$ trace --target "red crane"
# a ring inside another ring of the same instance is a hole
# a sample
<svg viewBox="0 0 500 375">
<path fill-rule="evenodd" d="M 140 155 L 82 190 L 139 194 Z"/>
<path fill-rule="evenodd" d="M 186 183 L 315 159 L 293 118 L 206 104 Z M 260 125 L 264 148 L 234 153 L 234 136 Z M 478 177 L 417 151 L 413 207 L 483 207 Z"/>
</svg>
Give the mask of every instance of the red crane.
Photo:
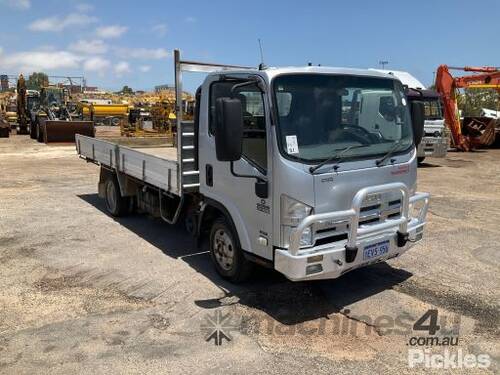
<svg viewBox="0 0 500 375">
<path fill-rule="evenodd" d="M 495 120 L 491 121 L 486 125 L 480 122 L 476 122 L 473 126 L 469 126 L 471 134 L 463 134 L 457 104 L 457 90 L 463 88 L 495 88 L 500 91 L 500 68 L 496 67 L 449 67 L 446 65 L 440 65 L 437 70 L 436 79 L 436 90 L 441 94 L 443 102 L 445 121 L 451 132 L 454 145 L 461 151 L 469 151 L 474 148 L 483 145 L 490 145 L 495 140 Z M 479 73 L 460 77 L 453 77 L 449 70 L 462 70 L 460 71 Z"/>
</svg>

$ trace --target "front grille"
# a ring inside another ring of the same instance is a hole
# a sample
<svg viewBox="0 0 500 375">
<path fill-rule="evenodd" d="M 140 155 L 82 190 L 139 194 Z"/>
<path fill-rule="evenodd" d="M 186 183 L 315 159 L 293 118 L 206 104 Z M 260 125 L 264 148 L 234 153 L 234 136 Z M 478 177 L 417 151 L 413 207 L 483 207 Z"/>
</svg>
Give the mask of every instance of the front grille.
<svg viewBox="0 0 500 375">
<path fill-rule="evenodd" d="M 382 205 L 378 204 L 374 204 L 376 205 L 365 206 L 360 209 L 360 212 L 364 212 L 373 210 L 377 209 Z"/>
<path fill-rule="evenodd" d="M 426 134 L 423 136 L 428 137 L 434 137 L 438 138 L 442 136 L 441 132 L 437 131 L 432 131 L 434 132 L 427 132 L 423 133 Z"/>
<path fill-rule="evenodd" d="M 389 219 L 396 219 L 400 217 L 401 213 L 401 198 L 395 199 L 393 195 L 392 197 L 386 197 L 385 201 L 371 202 L 367 202 L 367 205 L 360 208 L 359 226 L 379 223 Z M 316 224 L 316 228 L 314 230 L 315 246 L 317 246 L 346 239 L 349 226 L 347 222 L 339 222 L 335 223 L 328 223 Z M 331 224 L 325 227 L 325 224 Z"/>
</svg>

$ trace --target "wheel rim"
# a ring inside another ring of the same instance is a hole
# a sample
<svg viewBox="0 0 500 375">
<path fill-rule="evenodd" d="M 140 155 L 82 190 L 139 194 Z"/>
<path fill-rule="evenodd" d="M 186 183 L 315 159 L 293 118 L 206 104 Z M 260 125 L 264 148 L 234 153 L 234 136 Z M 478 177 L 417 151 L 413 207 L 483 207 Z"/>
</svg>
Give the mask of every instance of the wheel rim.
<svg viewBox="0 0 500 375">
<path fill-rule="evenodd" d="M 234 245 L 232 240 L 228 233 L 221 229 L 218 229 L 214 236 L 213 242 L 213 246 L 215 258 L 220 267 L 226 271 L 228 271 L 232 269 L 234 261 Z"/>
<path fill-rule="evenodd" d="M 106 185 L 106 200 L 108 208 L 111 212 L 115 212 L 116 206 L 117 197 L 116 196 L 116 192 L 114 186 L 112 182 L 108 182 Z"/>
</svg>

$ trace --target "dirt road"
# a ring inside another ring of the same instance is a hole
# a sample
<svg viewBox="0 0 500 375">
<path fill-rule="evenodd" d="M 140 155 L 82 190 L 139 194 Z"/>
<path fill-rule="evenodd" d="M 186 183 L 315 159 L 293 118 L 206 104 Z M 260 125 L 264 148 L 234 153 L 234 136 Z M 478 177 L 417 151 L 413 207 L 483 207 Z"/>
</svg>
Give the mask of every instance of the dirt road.
<svg viewBox="0 0 500 375">
<path fill-rule="evenodd" d="M 409 351 L 426 348 L 409 343 L 412 337 L 426 333 L 413 331 L 413 323 L 430 309 L 437 309 L 440 327 L 438 338 L 459 334 L 458 346 L 432 348 L 432 353 L 487 354 L 492 364 L 487 368 L 436 370 L 436 373 L 496 373 L 500 356 L 499 324 L 500 246 L 500 150 L 472 153 L 450 153 L 446 160 L 430 159 L 419 171 L 419 190 L 431 192 L 432 198 L 427 231 L 423 242 L 399 259 L 352 272 L 337 280 L 301 283 L 292 283 L 271 270 L 258 270 L 251 282 L 237 286 L 222 281 L 214 272 L 207 252 L 187 236 L 182 226 L 171 227 L 160 221 L 140 214 L 117 220 L 106 214 L 103 202 L 96 196 L 98 167 L 78 159 L 73 146 L 48 146 L 37 143 L 24 135 L 0 140 L 0 374 L 71 374 L 75 373 L 114 374 L 172 373 L 212 374 L 217 372 L 267 374 L 429 373 L 421 366 L 409 368 Z M 223 326 L 223 336 L 206 341 L 217 322 Z"/>
</svg>

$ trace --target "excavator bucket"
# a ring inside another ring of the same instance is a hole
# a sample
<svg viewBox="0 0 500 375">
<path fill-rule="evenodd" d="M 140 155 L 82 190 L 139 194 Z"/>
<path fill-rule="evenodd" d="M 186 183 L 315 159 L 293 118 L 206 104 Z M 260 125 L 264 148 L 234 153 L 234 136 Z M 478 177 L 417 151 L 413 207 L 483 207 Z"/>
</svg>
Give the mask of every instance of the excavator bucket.
<svg viewBox="0 0 500 375">
<path fill-rule="evenodd" d="M 467 135 L 473 148 L 478 148 L 491 146 L 495 141 L 496 135 L 496 131 L 497 121 L 494 119 L 486 117 L 465 117 L 462 125 L 463 133 Z"/>
<path fill-rule="evenodd" d="M 87 136 L 94 137 L 95 134 L 94 121 L 74 121 L 52 120 L 46 120 L 43 125 L 43 134 L 45 143 L 60 142 L 75 142 L 75 135 L 79 134 Z"/>
</svg>

